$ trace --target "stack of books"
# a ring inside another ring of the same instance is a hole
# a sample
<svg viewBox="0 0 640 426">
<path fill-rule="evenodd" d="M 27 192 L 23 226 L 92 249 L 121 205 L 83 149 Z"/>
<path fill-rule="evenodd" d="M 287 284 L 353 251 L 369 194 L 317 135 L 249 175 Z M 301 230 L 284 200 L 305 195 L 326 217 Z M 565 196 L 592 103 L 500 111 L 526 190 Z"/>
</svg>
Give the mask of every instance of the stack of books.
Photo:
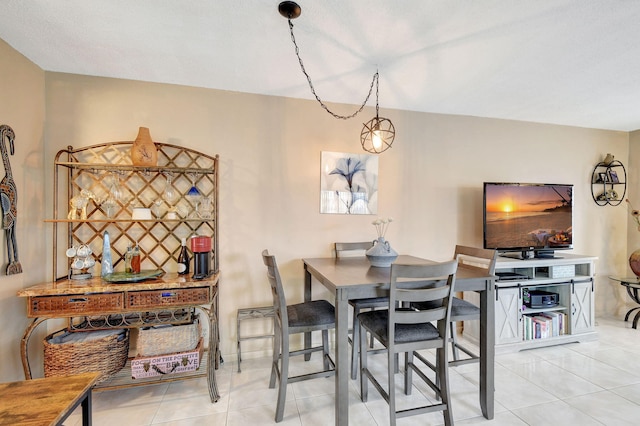
<svg viewBox="0 0 640 426">
<path fill-rule="evenodd" d="M 567 315 L 562 312 L 545 312 L 541 313 L 528 315 L 523 315 L 523 339 L 528 340 L 541 339 L 559 336 L 567 333 Z"/>
</svg>

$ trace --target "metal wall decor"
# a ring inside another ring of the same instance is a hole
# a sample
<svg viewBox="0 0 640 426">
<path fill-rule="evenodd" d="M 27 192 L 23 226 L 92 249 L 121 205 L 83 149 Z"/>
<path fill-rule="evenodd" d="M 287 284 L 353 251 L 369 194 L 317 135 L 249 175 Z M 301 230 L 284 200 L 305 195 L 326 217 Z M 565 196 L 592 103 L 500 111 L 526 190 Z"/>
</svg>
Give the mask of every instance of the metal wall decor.
<svg viewBox="0 0 640 426">
<path fill-rule="evenodd" d="M 7 125 L 0 125 L 0 150 L 5 170 L 5 175 L 0 182 L 0 203 L 2 211 L 2 228 L 5 232 L 7 248 L 8 264 L 6 268 L 6 274 L 9 275 L 23 273 L 22 268 L 18 258 L 18 249 L 15 231 L 17 218 L 17 191 L 15 183 L 13 179 L 6 143 L 7 141 L 9 145 L 10 154 L 14 155 L 14 144 L 15 134 L 11 127 Z"/>
<path fill-rule="evenodd" d="M 295 48 L 295 52 L 300 64 L 301 69 L 307 80 L 312 93 L 323 109 L 336 118 L 346 120 L 354 117 L 361 112 L 368 101 L 373 91 L 374 83 L 376 87 L 376 116 L 365 124 L 361 132 L 361 144 L 363 149 L 368 152 L 376 154 L 383 152 L 392 146 L 395 136 L 395 129 L 392 123 L 389 119 L 383 117 L 379 117 L 379 106 L 378 102 L 379 90 L 379 74 L 377 70 L 373 77 L 368 94 L 358 110 L 350 115 L 339 115 L 330 110 L 317 94 L 310 77 L 305 68 L 301 57 L 299 53 L 299 48 L 294 36 L 292 19 L 298 18 L 301 14 L 301 7 L 293 1 L 282 1 L 278 7 L 279 13 L 288 20 L 291 38 Z"/>
</svg>

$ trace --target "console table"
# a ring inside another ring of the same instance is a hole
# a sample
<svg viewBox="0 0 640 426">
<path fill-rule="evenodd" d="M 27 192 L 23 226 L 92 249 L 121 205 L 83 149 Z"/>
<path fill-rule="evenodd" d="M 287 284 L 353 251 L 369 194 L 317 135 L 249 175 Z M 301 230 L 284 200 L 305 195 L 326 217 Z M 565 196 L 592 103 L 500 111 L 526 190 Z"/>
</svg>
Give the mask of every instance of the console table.
<svg viewBox="0 0 640 426">
<path fill-rule="evenodd" d="M 619 282 L 623 286 L 625 287 L 629 296 L 638 306 L 632 308 L 628 310 L 623 321 L 627 322 L 632 312 L 639 310 L 634 317 L 632 324 L 632 328 L 637 329 L 637 324 L 640 318 L 640 296 L 638 292 L 640 289 L 640 277 L 610 277 L 611 280 Z"/>
<path fill-rule="evenodd" d="M 209 333 L 208 349 L 205 353 L 199 369 L 193 372 L 142 379 L 131 379 L 129 361 L 122 370 L 124 374 L 115 376 L 95 387 L 105 390 L 197 377 L 207 376 L 211 401 L 216 402 L 219 398 L 215 375 L 220 360 L 217 316 L 218 308 L 218 272 L 203 280 L 194 280 L 189 276 L 168 273 L 158 278 L 135 283 L 111 284 L 98 277 L 86 280 L 64 280 L 32 286 L 19 291 L 18 296 L 27 298 L 27 316 L 34 319 L 25 331 L 21 345 L 22 362 L 26 379 L 32 379 L 28 356 L 28 345 L 30 336 L 38 325 L 51 318 L 69 318 L 69 329 L 76 331 L 93 330 L 109 328 L 134 328 L 162 324 L 183 324 L 192 320 L 193 313 L 196 309 L 204 313 L 208 319 Z"/>
<path fill-rule="evenodd" d="M 88 426 L 92 425 L 91 414 L 91 390 L 99 375 L 98 373 L 84 373 L 84 374 L 5 383 L 0 384 L 0 425 L 60 425 L 74 410 L 78 405 L 82 405 L 83 426 Z"/>
</svg>

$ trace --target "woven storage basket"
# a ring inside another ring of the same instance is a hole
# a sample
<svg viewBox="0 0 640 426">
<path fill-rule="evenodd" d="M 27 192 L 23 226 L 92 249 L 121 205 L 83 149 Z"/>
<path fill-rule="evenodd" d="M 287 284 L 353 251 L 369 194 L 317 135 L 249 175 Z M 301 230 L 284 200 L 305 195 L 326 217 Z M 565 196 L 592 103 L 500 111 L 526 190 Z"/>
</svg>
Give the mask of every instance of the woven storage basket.
<svg viewBox="0 0 640 426">
<path fill-rule="evenodd" d="M 171 353 L 192 351 L 197 347 L 201 334 L 201 329 L 198 315 L 196 315 L 192 323 L 183 325 L 168 325 L 140 328 L 138 332 L 136 347 L 137 356 L 153 356 Z"/>
<path fill-rule="evenodd" d="M 107 380 L 125 366 L 128 357 L 129 345 L 129 330 L 118 330 L 80 332 L 70 333 L 63 330 L 53 333 L 46 337 L 44 341 L 44 377 L 69 375 L 95 371 L 101 373 L 97 383 Z M 66 337 L 87 337 L 91 333 L 101 333 L 104 337 L 82 341 L 73 341 L 58 343 Z"/>
</svg>

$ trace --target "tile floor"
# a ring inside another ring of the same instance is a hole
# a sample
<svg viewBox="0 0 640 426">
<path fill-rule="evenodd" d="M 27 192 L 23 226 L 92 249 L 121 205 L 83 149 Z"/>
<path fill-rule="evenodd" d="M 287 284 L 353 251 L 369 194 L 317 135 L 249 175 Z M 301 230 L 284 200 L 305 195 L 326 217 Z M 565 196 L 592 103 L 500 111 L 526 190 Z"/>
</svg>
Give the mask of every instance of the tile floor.
<svg viewBox="0 0 640 426">
<path fill-rule="evenodd" d="M 490 421 L 482 417 L 478 402 L 478 365 L 473 364 L 451 368 L 451 373 L 454 418 L 457 425 L 491 425 L 496 426 L 549 425 L 638 425 L 640 416 L 640 330 L 635 330 L 619 319 L 601 319 L 597 321 L 598 341 L 543 348 L 496 356 L 495 418 Z M 210 403 L 206 382 L 200 379 L 116 391 L 94 392 L 93 405 L 93 425 L 98 426 L 189 425 L 244 426 L 272 425 L 277 393 L 268 387 L 270 361 L 267 357 L 243 360 L 241 373 L 237 373 L 234 357 L 229 355 L 217 374 L 221 399 L 215 404 Z M 297 383 L 289 386 L 283 425 L 332 425 L 334 421 L 333 399 L 334 385 L 333 377 Z M 350 389 L 350 421 L 356 425 L 388 425 L 387 405 L 370 386 L 369 401 L 365 404 L 360 401 L 358 381 L 352 381 Z M 398 420 L 399 425 L 439 425 L 443 423 L 441 413 Z M 416 390 L 411 397 L 400 397 L 399 405 L 434 397 L 422 384 L 414 383 Z M 78 409 L 64 424 L 70 426 L 81 425 Z M 385 355 L 371 357 L 380 369 L 384 368 Z M 308 363 L 297 361 L 292 366 L 298 370 L 308 368 Z M 395 384 L 402 396 L 399 374 Z M 311 358 L 316 365 L 320 358 Z"/>
</svg>

